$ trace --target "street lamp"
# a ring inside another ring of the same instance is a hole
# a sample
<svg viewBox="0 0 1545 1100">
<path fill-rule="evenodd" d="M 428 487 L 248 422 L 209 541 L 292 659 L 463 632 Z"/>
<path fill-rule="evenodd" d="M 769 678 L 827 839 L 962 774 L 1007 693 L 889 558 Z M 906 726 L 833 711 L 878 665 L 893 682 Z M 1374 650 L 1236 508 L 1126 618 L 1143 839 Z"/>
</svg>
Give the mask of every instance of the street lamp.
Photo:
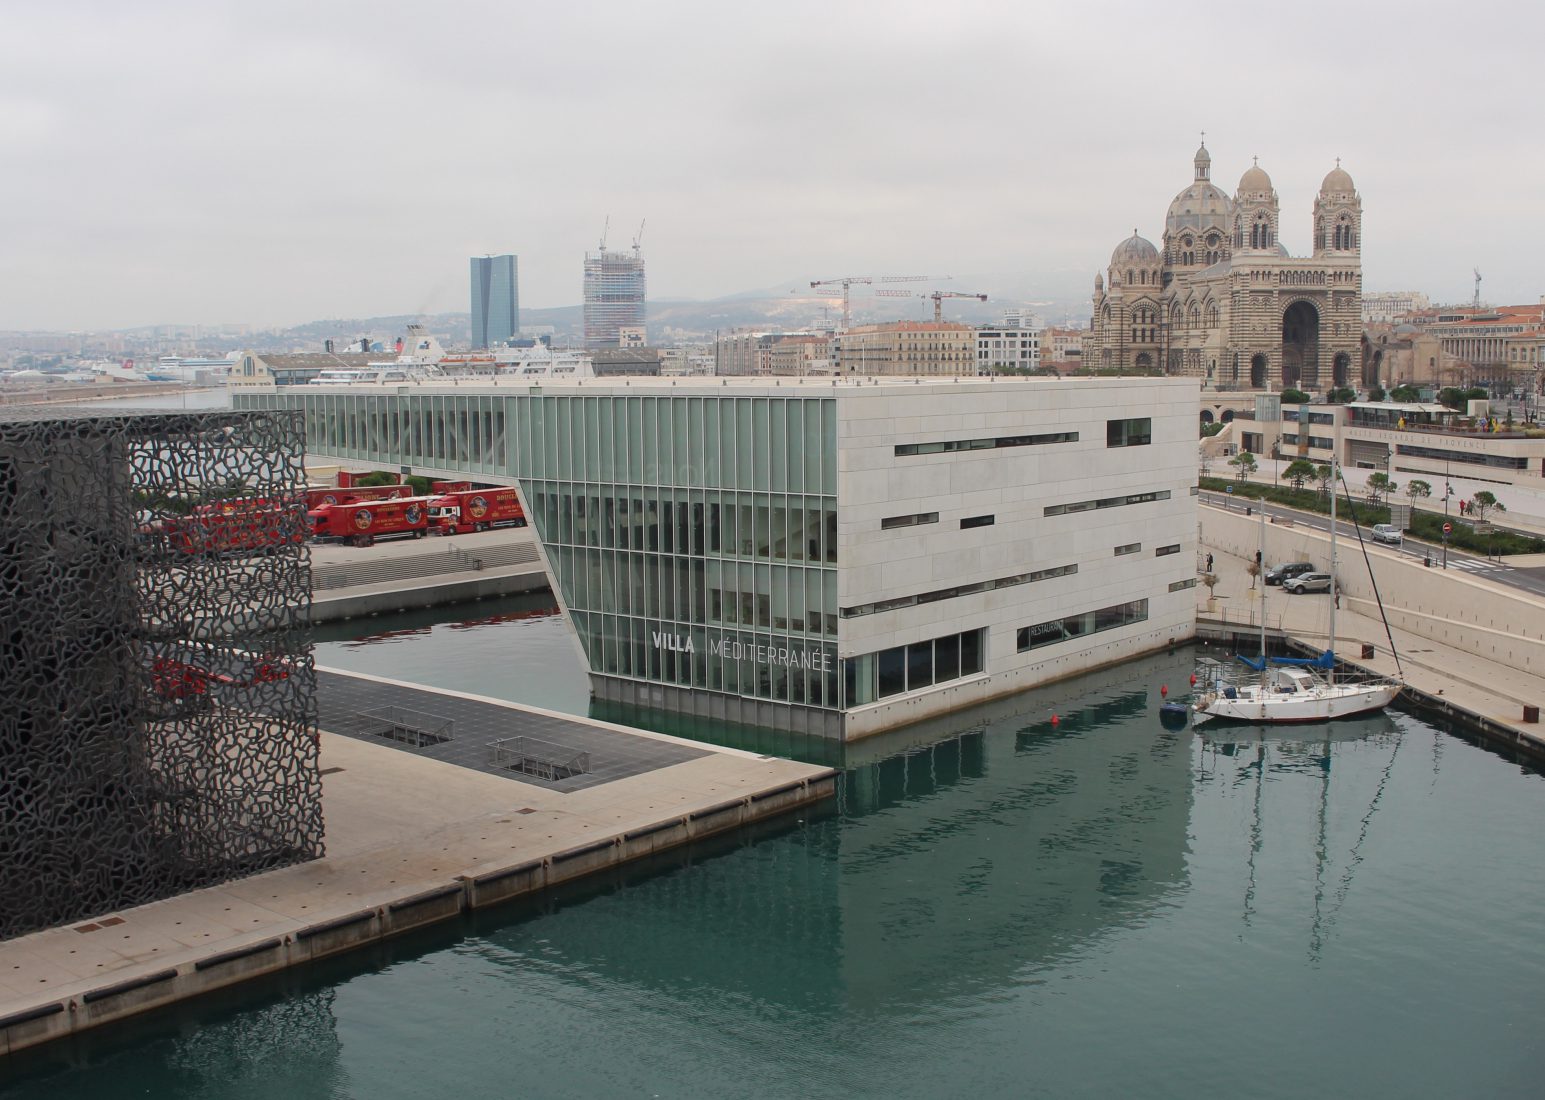
<svg viewBox="0 0 1545 1100">
<path fill-rule="evenodd" d="M 1446 571 L 1447 565 L 1447 545 L 1449 526 L 1449 502 L 1452 495 L 1452 487 L 1450 479 L 1450 465 L 1449 460 L 1445 459 L 1444 523 L 1443 528 L 1442 551 L 1442 566 Z"/>
</svg>

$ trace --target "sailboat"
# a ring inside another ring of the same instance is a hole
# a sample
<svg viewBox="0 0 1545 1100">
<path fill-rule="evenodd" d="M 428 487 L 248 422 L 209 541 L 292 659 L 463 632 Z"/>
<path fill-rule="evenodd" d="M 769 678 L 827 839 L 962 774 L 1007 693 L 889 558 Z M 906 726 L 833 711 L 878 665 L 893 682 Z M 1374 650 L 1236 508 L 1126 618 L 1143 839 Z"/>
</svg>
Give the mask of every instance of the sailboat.
<svg viewBox="0 0 1545 1100">
<path fill-rule="evenodd" d="M 1213 718 L 1265 724 L 1320 722 L 1383 710 L 1401 692 L 1401 682 L 1384 678 L 1360 680 L 1337 679 L 1335 654 L 1337 593 L 1336 516 L 1336 493 L 1331 494 L 1330 555 L 1330 615 L 1328 648 L 1316 658 L 1271 658 L 1267 657 L 1263 589 L 1259 658 L 1238 657 L 1260 675 L 1255 683 L 1234 684 L 1219 680 L 1194 701 L 1192 720 L 1195 725 Z M 1265 516 L 1261 508 L 1260 562 L 1264 566 Z M 1340 482 L 1339 463 L 1333 459 L 1333 486 Z"/>
</svg>

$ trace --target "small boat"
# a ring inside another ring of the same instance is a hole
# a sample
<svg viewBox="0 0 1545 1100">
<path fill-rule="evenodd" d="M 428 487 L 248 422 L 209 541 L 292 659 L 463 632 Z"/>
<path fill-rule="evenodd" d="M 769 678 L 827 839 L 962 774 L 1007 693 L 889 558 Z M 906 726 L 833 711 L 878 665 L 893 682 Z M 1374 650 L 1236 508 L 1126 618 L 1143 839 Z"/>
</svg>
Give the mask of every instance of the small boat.
<svg viewBox="0 0 1545 1100">
<path fill-rule="evenodd" d="M 1334 648 L 1336 638 L 1335 615 L 1337 602 L 1336 497 L 1332 492 L 1330 538 L 1330 602 L 1329 642 L 1326 650 L 1316 658 L 1271 658 L 1267 656 L 1263 589 L 1259 658 L 1238 657 L 1260 675 L 1254 683 L 1233 683 L 1218 679 L 1193 702 L 1193 723 L 1222 719 L 1263 724 L 1320 722 L 1380 711 L 1395 699 L 1404 686 L 1397 680 L 1381 678 L 1362 680 L 1337 679 Z M 1259 561 L 1264 563 L 1265 511 L 1262 507 Z M 1333 484 L 1340 480 L 1340 464 L 1333 459 Z"/>
</svg>

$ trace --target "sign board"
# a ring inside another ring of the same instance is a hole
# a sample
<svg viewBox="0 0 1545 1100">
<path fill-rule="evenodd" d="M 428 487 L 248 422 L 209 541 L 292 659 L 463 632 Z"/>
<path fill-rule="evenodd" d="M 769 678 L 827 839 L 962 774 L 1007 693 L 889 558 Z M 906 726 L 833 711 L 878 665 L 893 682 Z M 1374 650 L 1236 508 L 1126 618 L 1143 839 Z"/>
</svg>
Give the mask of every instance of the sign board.
<svg viewBox="0 0 1545 1100">
<path fill-rule="evenodd" d="M 1444 522 L 1442 530 L 1445 535 L 1452 533 L 1452 525 L 1448 522 Z"/>
<path fill-rule="evenodd" d="M 1390 502 L 1389 507 L 1391 524 L 1401 530 L 1407 530 L 1411 527 L 1412 517 L 1412 505 Z"/>
<path fill-rule="evenodd" d="M 1234 487 L 1231 485 L 1225 487 L 1225 492 L 1228 494 L 1232 494 L 1234 491 Z"/>
</svg>

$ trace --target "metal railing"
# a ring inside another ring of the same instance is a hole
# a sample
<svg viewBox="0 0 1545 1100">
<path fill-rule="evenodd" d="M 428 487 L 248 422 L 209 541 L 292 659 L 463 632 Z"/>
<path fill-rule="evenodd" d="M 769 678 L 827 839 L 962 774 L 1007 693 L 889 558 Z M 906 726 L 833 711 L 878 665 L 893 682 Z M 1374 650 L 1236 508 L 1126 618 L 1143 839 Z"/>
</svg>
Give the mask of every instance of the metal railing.
<svg viewBox="0 0 1545 1100">
<path fill-rule="evenodd" d="M 490 766 L 521 772 L 543 780 L 554 781 L 588 773 L 590 766 L 590 754 L 530 736 L 519 736 L 488 742 Z"/>
<path fill-rule="evenodd" d="M 422 748 L 444 743 L 454 738 L 454 720 L 400 706 L 388 706 L 355 713 L 355 727 L 359 732 Z"/>
</svg>

